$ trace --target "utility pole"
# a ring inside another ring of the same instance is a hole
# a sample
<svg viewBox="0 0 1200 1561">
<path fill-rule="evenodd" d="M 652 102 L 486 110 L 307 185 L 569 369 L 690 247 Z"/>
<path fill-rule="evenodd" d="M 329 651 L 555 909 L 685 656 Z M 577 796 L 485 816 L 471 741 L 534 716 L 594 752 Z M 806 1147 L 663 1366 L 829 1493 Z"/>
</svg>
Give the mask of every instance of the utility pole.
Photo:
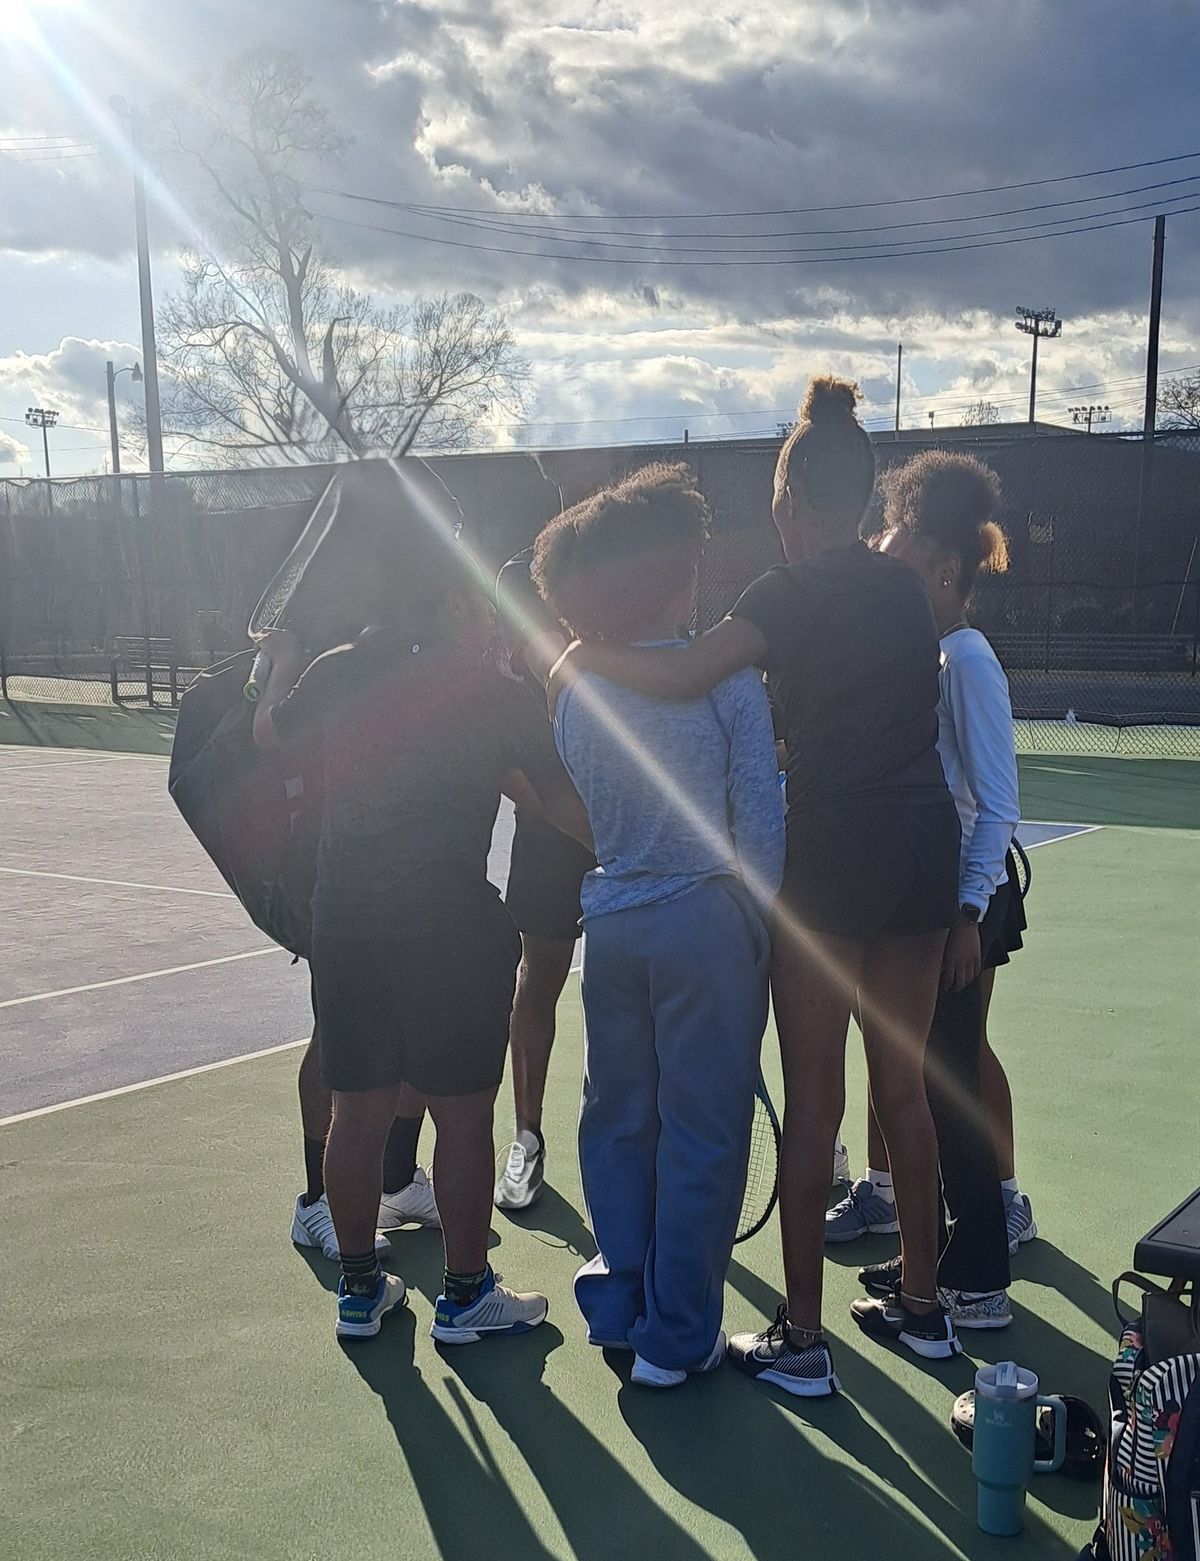
<svg viewBox="0 0 1200 1561">
<path fill-rule="evenodd" d="M 1032 310 L 1018 305 L 1016 312 L 1018 317 L 1015 323 L 1016 329 L 1033 337 L 1031 368 L 1029 410 L 1028 420 L 1031 425 L 1035 422 L 1037 365 L 1038 357 L 1038 340 L 1043 337 L 1052 339 L 1061 336 L 1063 322 L 1058 318 L 1054 309 Z"/>
<path fill-rule="evenodd" d="M 108 360 L 106 364 L 107 391 L 112 469 L 113 474 L 120 474 L 120 453 L 115 394 L 115 380 L 120 373 L 129 372 L 134 383 L 142 382 L 143 376 L 138 363 L 116 370 L 112 361 Z"/>
<path fill-rule="evenodd" d="M 1086 424 L 1086 432 L 1090 435 L 1094 423 L 1107 423 L 1111 417 L 1111 408 L 1107 405 L 1090 404 L 1086 406 L 1076 406 L 1068 409 L 1075 425 Z"/>
<path fill-rule="evenodd" d="M 138 109 L 129 105 L 123 98 L 115 97 L 110 102 L 115 113 L 128 120 L 134 184 L 134 201 L 145 396 L 148 463 L 151 473 L 163 473 L 164 466 L 151 268 L 145 194 L 142 116 Z"/>
<path fill-rule="evenodd" d="M 1135 631 L 1138 626 L 1138 596 L 1141 576 L 1143 523 L 1146 510 L 1149 504 L 1152 479 L 1151 465 L 1157 410 L 1157 390 L 1165 237 L 1165 215 L 1160 214 L 1155 217 L 1153 240 L 1152 275 L 1149 313 L 1143 434 L 1134 538 L 1132 621 Z"/>
<path fill-rule="evenodd" d="M 1148 336 L 1143 434 L 1146 441 L 1153 441 L 1156 421 L 1158 368 L 1165 238 L 1165 216 L 1160 214 L 1155 219 L 1153 245 L 1152 279 Z"/>
<path fill-rule="evenodd" d="M 60 413 L 56 410 L 38 407 L 29 407 L 26 412 L 25 421 L 28 426 L 41 429 L 43 437 L 45 475 L 48 480 L 51 476 L 51 472 L 48 442 L 48 429 L 56 426 Z"/>
<path fill-rule="evenodd" d="M 895 420 L 894 425 L 895 439 L 899 439 L 901 420 L 901 380 L 903 345 L 898 342 L 897 350 L 895 409 Z"/>
</svg>

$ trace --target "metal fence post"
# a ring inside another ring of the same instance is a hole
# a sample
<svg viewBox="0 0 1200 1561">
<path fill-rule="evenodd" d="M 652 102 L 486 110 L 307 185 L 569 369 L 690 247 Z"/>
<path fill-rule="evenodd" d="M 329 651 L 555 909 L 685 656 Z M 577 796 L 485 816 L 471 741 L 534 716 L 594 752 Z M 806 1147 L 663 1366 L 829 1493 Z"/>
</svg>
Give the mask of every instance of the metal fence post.
<svg viewBox="0 0 1200 1561">
<path fill-rule="evenodd" d="M 0 698 L 6 703 L 8 702 L 7 667 L 4 645 L 0 641 Z"/>
</svg>

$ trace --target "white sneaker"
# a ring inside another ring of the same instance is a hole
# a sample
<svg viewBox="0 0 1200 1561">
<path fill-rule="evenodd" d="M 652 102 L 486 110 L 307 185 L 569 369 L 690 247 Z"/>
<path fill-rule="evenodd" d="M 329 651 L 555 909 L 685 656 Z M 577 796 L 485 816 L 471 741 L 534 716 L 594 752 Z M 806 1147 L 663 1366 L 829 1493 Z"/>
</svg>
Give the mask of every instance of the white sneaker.
<svg viewBox="0 0 1200 1561">
<path fill-rule="evenodd" d="M 832 1184 L 836 1186 L 840 1183 L 852 1181 L 848 1148 L 838 1138 L 835 1142 L 833 1154 Z"/>
<path fill-rule="evenodd" d="M 305 1207 L 302 1195 L 297 1198 L 291 1235 L 292 1243 L 303 1248 L 320 1248 L 324 1256 L 331 1261 L 339 1261 L 341 1254 L 326 1195 Z M 391 1251 L 391 1244 L 386 1235 L 377 1230 L 375 1240 L 375 1252 L 382 1257 Z"/>
<path fill-rule="evenodd" d="M 722 1364 L 726 1356 L 727 1342 L 725 1332 L 721 1331 L 711 1352 L 704 1362 L 691 1373 L 685 1370 L 660 1368 L 637 1354 L 631 1373 L 631 1381 L 639 1385 L 654 1388 L 674 1388 L 685 1382 L 690 1374 L 703 1374 L 713 1371 Z"/>
<path fill-rule="evenodd" d="M 374 1295 L 363 1296 L 347 1292 L 344 1278 L 339 1282 L 338 1301 L 338 1317 L 335 1330 L 337 1338 L 366 1338 L 376 1336 L 380 1331 L 382 1319 L 403 1302 L 406 1296 L 405 1282 L 397 1275 L 383 1272 Z"/>
<path fill-rule="evenodd" d="M 418 1225 L 431 1228 L 440 1228 L 440 1220 L 435 1200 L 433 1187 L 427 1172 L 418 1165 L 413 1180 L 408 1186 L 393 1193 L 383 1193 L 380 1204 L 378 1222 L 382 1230 L 390 1230 L 406 1225 Z"/>
<path fill-rule="evenodd" d="M 544 1182 L 545 1152 L 543 1145 L 536 1135 L 528 1131 L 521 1131 L 510 1147 L 504 1169 L 497 1181 L 494 1193 L 494 1205 L 503 1210 L 520 1210 L 530 1207 L 541 1194 Z"/>
<path fill-rule="evenodd" d="M 503 1287 L 498 1276 L 489 1268 L 481 1291 L 473 1302 L 462 1306 L 443 1294 L 437 1299 L 434 1321 L 430 1329 L 431 1337 L 445 1344 L 467 1344 L 477 1342 L 487 1335 L 505 1336 L 526 1333 L 544 1321 L 548 1311 L 548 1299 L 538 1294 L 520 1294 Z"/>
</svg>

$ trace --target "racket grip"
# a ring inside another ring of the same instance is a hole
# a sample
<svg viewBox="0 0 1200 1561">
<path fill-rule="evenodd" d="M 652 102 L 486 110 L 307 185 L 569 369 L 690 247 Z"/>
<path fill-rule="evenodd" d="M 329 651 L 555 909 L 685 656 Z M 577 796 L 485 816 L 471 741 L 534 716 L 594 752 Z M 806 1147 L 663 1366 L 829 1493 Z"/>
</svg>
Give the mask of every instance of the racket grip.
<svg viewBox="0 0 1200 1561">
<path fill-rule="evenodd" d="M 265 692 L 272 665 L 271 657 L 264 647 L 257 651 L 252 664 L 251 670 L 243 691 L 245 701 L 252 705 L 257 704 Z"/>
</svg>

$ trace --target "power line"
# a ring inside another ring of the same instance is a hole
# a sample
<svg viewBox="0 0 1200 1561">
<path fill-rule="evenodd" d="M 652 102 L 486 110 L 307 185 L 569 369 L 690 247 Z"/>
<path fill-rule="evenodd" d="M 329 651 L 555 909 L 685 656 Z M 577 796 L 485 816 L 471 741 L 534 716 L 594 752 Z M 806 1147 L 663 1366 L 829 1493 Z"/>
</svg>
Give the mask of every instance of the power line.
<svg viewBox="0 0 1200 1561">
<path fill-rule="evenodd" d="M 649 244 L 623 242 L 611 243 L 604 239 L 561 238 L 550 235 L 539 240 L 603 250 L 647 251 L 659 254 L 747 255 L 803 256 L 852 251 L 865 253 L 892 248 L 900 252 L 929 242 L 929 238 L 891 239 L 875 243 L 852 244 L 840 243 L 805 247 L 727 250 L 688 245 L 676 246 L 670 238 Z M 1115 206 L 1104 211 L 999 228 L 940 236 L 945 242 L 997 236 L 1073 225 L 1096 216 L 1105 217 L 1146 210 L 1160 210 L 1166 206 L 1200 197 L 1200 189 L 1192 188 L 1185 193 L 1171 197 L 1161 197 L 1127 206 Z M 445 217 L 437 219 L 478 230 L 502 232 L 511 236 L 513 230 L 469 219 Z M 709 237 L 722 237 L 737 243 L 759 235 L 705 235 Z M 1072 226 L 1067 231 L 1090 231 Z M 562 255 L 554 258 L 591 258 Z M 857 253 L 846 258 L 859 258 Z"/>
<path fill-rule="evenodd" d="M 915 219 L 910 221 L 841 228 L 794 229 L 752 233 L 679 232 L 659 236 L 671 245 L 680 238 L 704 238 L 729 240 L 808 237 L 866 233 L 883 233 L 908 229 L 980 222 L 1010 215 L 1019 215 L 1123 198 L 1132 195 L 1195 183 L 1200 173 L 1090 196 L 1005 208 L 995 211 L 959 216 Z M 491 219 L 445 215 L 437 208 L 415 203 L 355 194 L 309 183 L 306 187 L 315 192 L 438 218 L 512 234 L 523 233 L 563 239 L 563 235 L 592 235 L 591 242 L 620 237 L 646 238 L 653 235 L 638 229 L 607 229 L 597 235 L 590 229 L 541 226 L 513 227 L 509 216 L 498 212 Z M 1079 213 L 1080 218 L 1096 214 Z"/>
<path fill-rule="evenodd" d="M 1200 151 L 1186 153 L 1077 173 L 933 194 L 818 206 L 698 213 L 633 213 L 629 214 L 563 213 L 556 214 L 572 220 L 601 221 L 621 220 L 636 221 L 715 220 L 759 216 L 789 216 L 917 204 L 1059 184 L 1166 165 L 1200 158 Z M 462 207 L 446 205 L 427 209 L 463 215 L 494 215 L 494 209 Z M 513 218 L 540 218 L 548 214 L 511 212 Z"/>
<path fill-rule="evenodd" d="M 825 263 L 849 264 L 897 258 L 911 258 L 1028 243 L 1121 227 L 1146 221 L 1142 215 L 1112 221 L 1092 222 L 1057 232 L 1033 234 L 1017 237 L 981 239 L 908 250 L 893 249 L 861 254 L 831 253 L 795 258 L 787 256 L 765 259 L 713 259 L 635 258 L 624 256 L 565 254 L 555 255 L 540 251 L 474 243 L 383 226 L 325 213 L 316 213 L 326 220 L 361 229 L 388 234 L 418 242 L 491 254 L 507 254 L 526 259 L 534 258 L 597 265 L 700 267 L 720 268 L 731 267 L 758 268 L 762 267 L 815 265 Z M 1180 207 L 1172 214 L 1181 215 L 1200 210 L 1200 205 Z"/>
</svg>

